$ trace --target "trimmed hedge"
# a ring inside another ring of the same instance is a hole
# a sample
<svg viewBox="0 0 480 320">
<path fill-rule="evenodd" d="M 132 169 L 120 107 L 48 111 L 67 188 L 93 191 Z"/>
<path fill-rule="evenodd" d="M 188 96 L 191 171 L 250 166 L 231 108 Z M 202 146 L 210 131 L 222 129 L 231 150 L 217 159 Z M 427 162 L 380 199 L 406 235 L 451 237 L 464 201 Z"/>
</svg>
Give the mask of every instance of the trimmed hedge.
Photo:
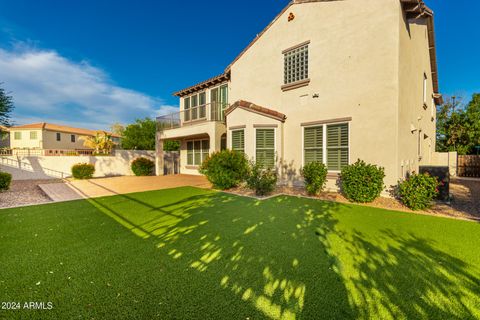
<svg viewBox="0 0 480 320">
<path fill-rule="evenodd" d="M 237 186 L 244 181 L 248 173 L 248 162 L 243 153 L 227 150 L 223 150 L 218 152 L 214 152 L 205 159 L 200 167 L 199 172 L 205 175 L 215 188 L 223 190 L 232 188 Z"/>
<path fill-rule="evenodd" d="M 73 165 L 71 169 L 72 175 L 75 179 L 88 179 L 92 178 L 94 173 L 95 173 L 95 167 L 93 164 L 83 163 L 80 163 Z"/>
<path fill-rule="evenodd" d="M 154 174 L 155 163 L 151 160 L 144 157 L 139 157 L 132 161 L 131 168 L 133 172 L 136 176 L 150 176 Z"/>
<path fill-rule="evenodd" d="M 431 176 L 427 173 L 423 174 L 412 173 L 406 180 L 399 182 L 398 190 L 401 202 L 413 210 L 423 210 L 430 207 L 434 198 L 436 197 L 439 191 L 438 188 L 439 184 L 437 178 Z"/>
<path fill-rule="evenodd" d="M 366 203 L 374 201 L 380 194 L 384 188 L 384 184 L 383 180 L 385 176 L 384 168 L 376 166 L 377 165 L 368 164 L 361 160 L 357 160 L 357 162 L 351 165 L 349 165 L 343 168 L 340 175 L 341 183 L 341 190 L 347 199 L 353 202 Z"/>
<path fill-rule="evenodd" d="M 319 162 L 313 162 L 306 165 L 301 169 L 301 173 L 304 179 L 306 189 L 309 195 L 316 195 L 324 189 L 326 182 L 326 178 L 328 170 L 324 164 Z"/>
<path fill-rule="evenodd" d="M 275 170 L 270 168 L 264 169 L 263 166 L 258 163 L 251 163 L 249 173 L 247 180 L 247 184 L 248 188 L 254 190 L 257 196 L 263 196 L 268 194 L 275 190 L 278 178 Z"/>
<path fill-rule="evenodd" d="M 12 175 L 8 173 L 4 172 L 0 172 L 0 192 L 6 191 L 9 190 L 12 179 Z"/>
</svg>

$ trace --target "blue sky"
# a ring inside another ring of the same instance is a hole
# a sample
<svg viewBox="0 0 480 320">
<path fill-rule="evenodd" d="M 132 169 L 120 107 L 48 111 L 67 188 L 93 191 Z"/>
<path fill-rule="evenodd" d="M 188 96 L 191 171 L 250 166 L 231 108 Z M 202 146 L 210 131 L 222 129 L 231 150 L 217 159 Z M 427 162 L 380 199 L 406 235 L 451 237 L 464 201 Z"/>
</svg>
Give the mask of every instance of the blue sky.
<svg viewBox="0 0 480 320">
<path fill-rule="evenodd" d="M 47 121 L 93 128 L 107 128 L 113 122 L 129 123 L 138 117 L 152 116 L 173 111 L 178 104 L 177 98 L 171 96 L 172 92 L 220 73 L 235 57 L 273 18 L 287 4 L 289 0 L 197 1 L 166 1 L 144 0 L 131 1 L 49 0 L 36 1 L 16 0 L 0 0 L 0 80 L 7 91 L 12 91 L 16 101 L 15 122 L 20 123 Z M 436 32 L 441 92 L 448 95 L 454 94 L 468 97 L 474 92 L 480 92 L 480 63 L 478 59 L 480 51 L 480 2 L 468 0 L 425 0 L 436 13 Z"/>
</svg>

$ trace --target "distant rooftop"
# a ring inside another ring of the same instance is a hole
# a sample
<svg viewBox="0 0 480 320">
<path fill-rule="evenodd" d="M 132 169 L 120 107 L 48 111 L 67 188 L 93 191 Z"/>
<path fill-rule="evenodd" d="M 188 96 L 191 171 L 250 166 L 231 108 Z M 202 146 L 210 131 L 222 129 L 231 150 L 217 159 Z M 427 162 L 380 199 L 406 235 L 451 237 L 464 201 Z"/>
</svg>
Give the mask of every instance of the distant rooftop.
<svg viewBox="0 0 480 320">
<path fill-rule="evenodd" d="M 91 136 L 96 134 L 98 132 L 103 132 L 103 130 L 93 130 L 80 128 L 76 128 L 62 125 L 40 122 L 41 123 L 36 123 L 21 125 L 8 128 L 11 130 L 41 129 L 44 130 L 62 132 L 79 134 L 80 135 L 87 135 Z M 121 136 L 108 132 L 110 134 L 114 137 L 119 137 Z"/>
</svg>

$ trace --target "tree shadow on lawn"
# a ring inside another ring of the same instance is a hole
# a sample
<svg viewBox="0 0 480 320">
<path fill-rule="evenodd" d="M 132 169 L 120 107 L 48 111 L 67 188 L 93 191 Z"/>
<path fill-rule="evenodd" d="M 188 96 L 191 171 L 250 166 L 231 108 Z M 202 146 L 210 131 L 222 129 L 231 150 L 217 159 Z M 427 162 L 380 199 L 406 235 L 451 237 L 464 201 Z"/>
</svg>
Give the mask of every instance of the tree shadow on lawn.
<svg viewBox="0 0 480 320">
<path fill-rule="evenodd" d="M 337 226 L 341 218 L 356 207 L 336 203 L 282 196 L 262 201 L 220 193 L 201 191 L 196 192 L 194 188 L 179 188 L 161 192 L 163 200 L 142 198 L 142 194 L 123 196 L 113 203 L 107 198 L 94 200 L 95 206 L 116 219 L 129 222 L 124 225 L 143 238 L 150 238 L 172 263 L 178 272 L 166 276 L 177 277 L 176 286 L 197 288 L 190 296 L 177 297 L 185 301 L 182 307 L 205 317 L 244 318 L 298 319 L 409 318 L 467 318 L 478 313 L 478 278 L 463 261 L 437 249 L 431 241 L 412 235 L 403 235 L 387 229 L 379 239 L 363 234 L 354 228 L 338 230 Z M 176 200 L 183 191 L 186 196 L 175 202 L 168 201 L 169 193 Z M 200 306 L 198 297 L 193 295 L 203 294 Z"/>
</svg>

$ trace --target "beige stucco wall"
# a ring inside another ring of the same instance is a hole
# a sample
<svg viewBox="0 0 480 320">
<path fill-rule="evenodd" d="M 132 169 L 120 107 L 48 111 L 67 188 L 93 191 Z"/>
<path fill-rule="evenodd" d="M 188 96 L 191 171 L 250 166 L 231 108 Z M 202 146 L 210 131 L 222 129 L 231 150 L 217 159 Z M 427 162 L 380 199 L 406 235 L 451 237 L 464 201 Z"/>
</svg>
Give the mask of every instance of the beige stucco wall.
<svg viewBox="0 0 480 320">
<path fill-rule="evenodd" d="M 20 156 L 0 157 L 0 171 L 10 172 L 15 180 L 47 179 L 56 178 L 63 178 L 71 176 L 71 168 L 74 164 L 81 163 L 90 163 L 95 165 L 95 172 L 94 177 L 116 176 L 125 175 L 133 175 L 131 168 L 131 162 L 138 157 L 146 157 L 153 160 L 155 156 L 155 151 L 129 151 L 125 150 L 119 151 L 117 150 L 113 156 Z"/>
<path fill-rule="evenodd" d="M 51 131 L 45 130 L 43 133 L 43 145 L 44 149 L 89 149 L 84 146 L 84 141 L 79 139 L 81 135 L 70 133 L 60 132 L 61 136 L 61 141 L 56 141 L 56 131 Z M 71 134 L 76 136 L 75 142 L 71 142 Z"/>
<path fill-rule="evenodd" d="M 56 131 L 43 130 L 39 129 L 24 129 L 22 130 L 11 130 L 10 140 L 10 144 L 11 148 L 29 148 L 52 149 L 89 149 L 84 146 L 84 142 L 78 138 L 82 135 L 77 134 L 64 132 L 60 132 L 61 136 L 61 141 L 56 141 Z M 18 131 L 22 133 L 22 140 L 15 140 L 15 136 L 14 132 Z M 37 131 L 37 139 L 30 139 L 30 131 Z M 71 135 L 75 135 L 76 139 L 76 142 L 71 142 Z"/>
<path fill-rule="evenodd" d="M 398 130 L 398 66 L 399 2 L 395 0 L 349 0 L 292 5 L 231 68 L 230 103 L 243 99 L 286 114 L 287 119 L 284 125 L 284 161 L 297 176 L 302 165 L 302 123 L 348 117 L 352 118 L 350 125 L 350 163 L 359 158 L 385 167 L 387 175 L 386 185 L 394 184 L 397 179 L 397 154 L 396 141 Z M 280 89 L 283 83 L 283 50 L 298 44 L 309 40 L 309 76 L 311 80 L 308 86 L 284 92 Z M 296 16 L 292 22 L 286 21 L 290 11 Z M 231 126 L 231 120 L 228 116 L 227 123 Z M 246 139 L 246 145 L 254 143 Z"/>
<path fill-rule="evenodd" d="M 399 103 L 398 116 L 399 120 L 398 133 L 398 177 L 403 177 L 409 172 L 418 172 L 420 165 L 433 164 L 436 138 L 436 108 L 433 101 L 433 86 L 430 60 L 427 24 L 426 19 L 406 21 L 404 14 L 399 10 L 400 17 L 399 22 L 400 35 L 399 40 L 400 47 L 399 52 Z M 427 77 L 426 105 L 424 108 L 424 73 Z"/>
<path fill-rule="evenodd" d="M 10 132 L 10 148 L 42 148 L 43 134 L 42 130 L 38 129 L 20 130 L 13 130 L 13 128 Z M 37 132 L 37 138 L 35 139 L 30 139 L 30 132 Z M 20 132 L 21 134 L 21 139 L 16 141 L 15 137 L 15 132 Z"/>
</svg>

